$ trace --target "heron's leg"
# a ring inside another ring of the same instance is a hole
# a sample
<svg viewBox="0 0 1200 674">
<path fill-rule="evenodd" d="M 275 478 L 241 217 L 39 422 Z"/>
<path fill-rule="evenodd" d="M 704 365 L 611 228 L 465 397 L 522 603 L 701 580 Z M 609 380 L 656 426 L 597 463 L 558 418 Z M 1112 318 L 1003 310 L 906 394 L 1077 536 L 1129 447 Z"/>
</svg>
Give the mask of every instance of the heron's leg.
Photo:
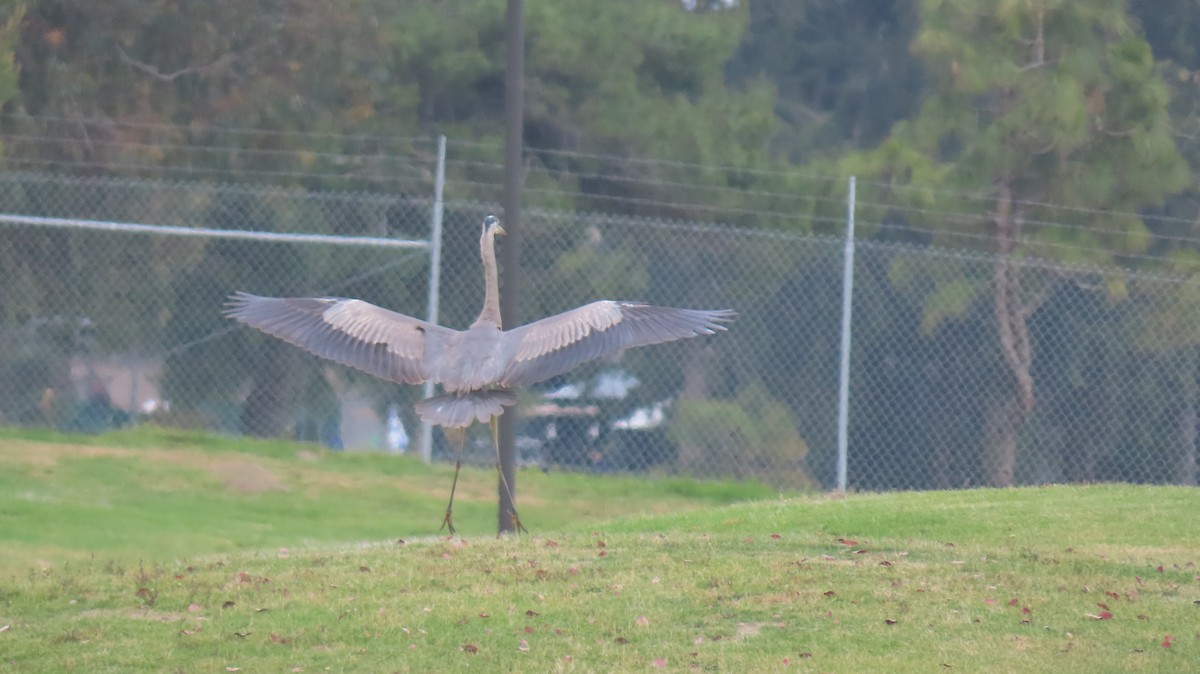
<svg viewBox="0 0 1200 674">
<path fill-rule="evenodd" d="M 443 432 L 449 441 L 457 445 L 456 461 L 455 472 L 449 501 L 441 528 L 448 528 L 451 536 L 455 535 L 456 531 L 452 521 L 452 515 L 453 503 L 462 462 L 462 455 L 466 437 L 466 428 L 457 428 L 443 427 Z"/>
<path fill-rule="evenodd" d="M 501 483 L 507 496 L 508 501 L 511 505 L 511 513 L 514 525 L 519 532 L 528 533 L 521 522 L 515 506 L 515 500 L 503 471 L 500 455 L 499 430 L 499 416 L 493 416 L 490 420 L 490 425 L 491 433 L 496 453 L 496 465 Z"/>
</svg>

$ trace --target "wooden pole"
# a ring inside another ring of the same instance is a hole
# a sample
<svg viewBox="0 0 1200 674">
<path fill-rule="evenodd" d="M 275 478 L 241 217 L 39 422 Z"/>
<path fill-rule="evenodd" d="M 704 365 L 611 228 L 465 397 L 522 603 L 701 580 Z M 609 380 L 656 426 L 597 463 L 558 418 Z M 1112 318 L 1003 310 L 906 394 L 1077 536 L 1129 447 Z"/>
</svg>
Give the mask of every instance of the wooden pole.
<svg viewBox="0 0 1200 674">
<path fill-rule="evenodd" d="M 502 276 L 501 309 L 503 325 L 510 328 L 520 324 L 517 311 L 520 295 L 520 272 L 519 261 L 522 235 L 521 208 L 523 181 L 523 129 L 524 41 L 523 0 L 507 0 L 506 23 L 507 55 L 505 95 L 506 136 L 505 149 L 504 218 L 502 222 L 507 233 L 502 248 Z M 516 406 L 507 408 L 500 418 L 499 437 L 500 469 L 515 499 L 515 450 Z M 514 531 L 514 505 L 503 486 L 503 480 L 499 480 L 499 532 L 505 533 Z"/>
</svg>

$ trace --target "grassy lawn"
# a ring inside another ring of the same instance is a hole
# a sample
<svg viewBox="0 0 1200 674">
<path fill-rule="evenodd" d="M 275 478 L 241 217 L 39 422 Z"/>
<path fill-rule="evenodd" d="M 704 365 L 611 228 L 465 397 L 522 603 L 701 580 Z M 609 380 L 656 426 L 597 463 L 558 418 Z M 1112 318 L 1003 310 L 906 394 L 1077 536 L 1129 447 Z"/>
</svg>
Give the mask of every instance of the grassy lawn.
<svg viewBox="0 0 1200 674">
<path fill-rule="evenodd" d="M 494 476 L 475 470 L 456 520 L 467 535 L 461 539 L 434 538 L 450 471 L 385 457 L 318 454 L 296 445 L 247 443 L 240 453 L 223 442 L 144 432 L 114 439 L 0 437 L 0 631 L 0 669 L 8 671 L 369 672 L 484 671 L 1189 672 L 1200 667 L 1200 489 L 1118 485 L 782 498 L 759 487 L 522 472 L 518 497 L 533 535 L 502 540 L 485 534 L 494 528 Z M 281 488 L 249 490 L 217 465 L 242 460 L 264 468 L 232 471 Z"/>
<path fill-rule="evenodd" d="M 295 548 L 437 535 L 441 526 L 454 468 L 443 464 L 428 466 L 415 458 L 366 453 L 338 453 L 303 444 L 234 439 L 146 427 L 136 431 L 91 436 L 0 429 L 0 575 L 88 559 L 97 554 L 124 563 L 287 547 Z M 568 473 L 527 470 L 518 472 L 517 499 L 524 523 L 533 531 L 555 531 L 621 516 L 676 512 L 777 495 L 773 489 L 754 483 L 708 483 L 680 479 L 604 478 Z M 460 533 L 469 537 L 496 533 L 496 469 L 489 467 L 464 467 L 456 498 L 455 523 Z"/>
</svg>

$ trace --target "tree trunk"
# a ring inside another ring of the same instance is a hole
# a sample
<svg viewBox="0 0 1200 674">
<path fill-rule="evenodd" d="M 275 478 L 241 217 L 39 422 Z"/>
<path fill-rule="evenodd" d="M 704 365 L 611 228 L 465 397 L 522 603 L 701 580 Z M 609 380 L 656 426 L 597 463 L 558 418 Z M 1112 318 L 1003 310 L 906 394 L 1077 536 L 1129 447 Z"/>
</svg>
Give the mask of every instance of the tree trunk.
<svg viewBox="0 0 1200 674">
<path fill-rule="evenodd" d="M 1034 391 L 1031 373 L 1032 351 L 1027 321 L 1030 310 L 1022 302 L 1020 279 L 1021 267 L 1013 264 L 1010 257 L 1020 239 L 1021 217 L 1013 212 L 1013 201 L 1010 188 L 1003 184 L 999 189 L 994 220 L 997 247 L 993 273 L 994 310 L 999 344 L 1006 366 L 1014 378 L 1016 389 L 1011 397 L 1005 395 L 988 410 L 984 463 L 984 476 L 990 486 L 1012 486 L 1015 469 L 1017 439 L 1022 426 L 1033 409 Z"/>
<path fill-rule="evenodd" d="M 933 484 L 933 488 L 939 490 L 952 489 L 951 470 L 952 457 L 950 444 L 945 442 L 939 442 L 935 444 L 935 451 L 933 461 L 933 469 L 934 473 Z"/>
<path fill-rule="evenodd" d="M 299 352 L 291 345 L 271 340 L 265 344 L 259 360 L 252 373 L 253 382 L 251 391 L 242 408 L 240 423 L 243 434 L 261 437 L 279 437 L 287 434 L 293 420 L 290 413 L 293 406 L 297 378 L 296 365 Z"/>
<path fill-rule="evenodd" d="M 994 400 L 987 410 L 984 443 L 985 454 L 983 465 L 984 478 L 988 486 L 997 487 L 1007 487 L 1013 484 L 1015 472 L 1018 434 L 1025 418 L 1019 399 L 1011 398 L 1007 400 Z"/>
<path fill-rule="evenodd" d="M 1081 423 L 1081 427 L 1076 429 L 1068 428 L 1063 430 L 1065 449 L 1062 454 L 1062 474 L 1068 483 L 1090 483 L 1100 479 L 1100 458 L 1110 455 L 1115 433 L 1114 420 L 1118 418 L 1117 404 L 1110 392 L 1118 385 L 1110 381 L 1116 374 L 1109 368 L 1102 371 L 1096 379 L 1073 400 L 1072 407 Z"/>
<path fill-rule="evenodd" d="M 708 373 L 715 356 L 715 352 L 711 346 L 698 341 L 688 344 L 685 357 L 682 365 L 683 375 L 682 389 L 680 395 L 681 399 L 700 400 L 707 400 L 710 396 L 710 388 L 708 380 Z"/>
<path fill-rule="evenodd" d="M 1194 400 L 1190 400 L 1180 411 L 1178 423 L 1179 451 L 1178 460 L 1176 466 L 1176 483 L 1185 486 L 1197 486 L 1200 468 L 1197 455 L 1197 411 Z"/>
<path fill-rule="evenodd" d="M 1062 473 L 1068 483 L 1088 483 L 1097 481 L 1098 465 L 1097 456 L 1103 444 L 1107 442 L 1107 429 L 1098 427 L 1103 425 L 1103 417 L 1093 416 L 1093 422 L 1098 426 L 1078 431 L 1067 430 L 1065 442 L 1066 450 L 1063 455 Z"/>
<path fill-rule="evenodd" d="M 686 344 L 682 367 L 683 379 L 680 400 L 705 400 L 709 398 L 708 371 L 714 356 L 712 347 L 697 341 Z M 678 466 L 699 475 L 705 474 L 712 469 L 715 457 L 710 456 L 704 446 L 685 441 L 678 444 Z"/>
</svg>

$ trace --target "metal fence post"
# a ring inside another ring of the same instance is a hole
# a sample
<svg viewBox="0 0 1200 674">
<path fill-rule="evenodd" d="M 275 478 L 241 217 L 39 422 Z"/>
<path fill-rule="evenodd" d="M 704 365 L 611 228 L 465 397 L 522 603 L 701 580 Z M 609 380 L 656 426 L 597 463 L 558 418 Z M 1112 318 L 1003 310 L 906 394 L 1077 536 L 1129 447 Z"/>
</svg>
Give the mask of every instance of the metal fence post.
<svg viewBox="0 0 1200 674">
<path fill-rule="evenodd" d="M 437 324 L 439 319 L 442 239 L 444 208 L 443 198 L 445 174 L 446 136 L 441 134 L 438 138 L 438 148 L 430 239 L 430 263 L 427 319 L 430 323 Z M 422 458 L 427 464 L 432 461 L 432 424 L 426 421 L 421 421 L 420 450 Z M 424 385 L 424 398 L 432 397 L 434 390 L 433 381 L 426 381 Z"/>
<path fill-rule="evenodd" d="M 849 365 L 851 349 L 852 311 L 855 245 L 854 240 L 856 187 L 856 177 L 850 176 L 848 185 L 846 234 L 844 252 L 842 314 L 841 338 L 839 358 L 840 364 L 837 433 L 837 490 L 844 492 L 847 488 L 849 376 Z"/>
</svg>

